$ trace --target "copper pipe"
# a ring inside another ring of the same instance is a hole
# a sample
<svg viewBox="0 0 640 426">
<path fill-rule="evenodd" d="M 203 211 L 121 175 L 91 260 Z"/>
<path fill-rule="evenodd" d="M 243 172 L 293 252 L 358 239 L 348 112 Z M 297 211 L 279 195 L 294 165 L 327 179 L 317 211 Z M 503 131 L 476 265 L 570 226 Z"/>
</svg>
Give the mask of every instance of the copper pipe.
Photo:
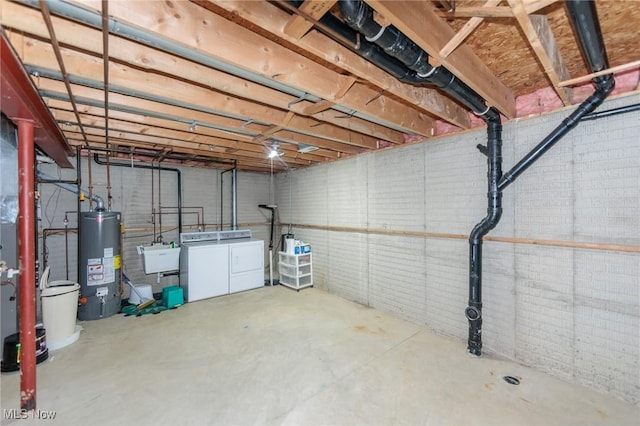
<svg viewBox="0 0 640 426">
<path fill-rule="evenodd" d="M 196 211 L 191 211 L 193 212 L 183 212 L 182 214 L 183 216 L 192 215 L 196 215 L 197 224 L 195 225 L 199 228 L 201 228 L 202 224 L 200 216 L 200 213 Z M 176 216 L 180 214 L 181 213 L 175 212 L 168 212 L 164 211 L 166 212 L 157 212 L 154 214 L 158 216 L 161 215 L 167 215 Z M 193 226 L 191 225 L 184 225 L 187 226 Z"/>
<path fill-rule="evenodd" d="M 161 168 L 159 162 L 158 165 L 158 211 L 160 212 L 162 211 L 161 196 Z M 161 243 L 163 239 L 162 230 L 162 216 L 161 214 L 158 216 L 159 220 L 159 240 Z"/>
<path fill-rule="evenodd" d="M 85 144 L 89 145 L 86 133 L 85 133 L 72 92 L 68 76 L 60 50 L 60 48 L 53 26 L 47 4 L 45 0 L 40 0 L 40 4 L 41 12 L 49 33 L 56 58 L 59 65 L 60 69 L 74 113 L 85 142 Z"/>
<path fill-rule="evenodd" d="M 34 201 L 35 197 L 35 166 L 34 125 L 32 121 L 22 120 L 17 120 L 18 128 L 19 206 L 18 225 L 19 237 L 18 241 L 19 251 L 20 286 L 19 298 L 20 316 L 20 333 L 21 355 L 20 359 L 21 393 L 21 409 L 29 411 L 36 409 L 36 339 L 35 326 L 36 314 L 35 291 L 35 229 L 34 225 L 35 211 Z"/>
<path fill-rule="evenodd" d="M 104 87 L 105 135 L 105 147 L 109 149 L 109 45 L 108 12 L 108 0 L 102 0 L 102 24 L 103 46 L 103 63 Z M 108 152 L 106 155 L 107 164 L 106 168 L 107 184 L 107 205 L 108 211 L 111 211 L 112 201 L 110 171 L 110 156 Z"/>
<path fill-rule="evenodd" d="M 156 223 L 155 216 L 156 218 L 155 201 L 155 172 L 154 174 L 153 160 L 151 163 L 151 199 L 152 215 L 152 219 L 151 219 L 153 226 L 153 242 L 157 241 L 156 240 Z"/>
<path fill-rule="evenodd" d="M 89 210 L 92 211 L 93 209 L 93 196 L 92 198 L 93 193 L 92 172 L 91 151 L 87 151 L 88 165 L 88 176 L 89 204 Z"/>
<path fill-rule="evenodd" d="M 77 227 L 66 227 L 64 228 L 47 228 L 43 229 L 42 234 L 43 266 L 42 264 L 43 270 L 47 268 L 48 262 L 48 254 L 47 239 L 51 236 L 57 235 L 64 234 L 65 238 L 65 257 L 66 275 L 66 279 L 69 280 L 69 263 L 68 240 L 68 236 L 69 232 L 77 233 L 78 229 Z"/>
<path fill-rule="evenodd" d="M 170 209 L 173 210 L 185 210 L 190 209 L 194 210 L 198 210 L 201 212 L 195 212 L 198 213 L 198 226 L 203 225 L 203 230 L 204 228 L 205 214 L 204 207 L 202 206 L 183 206 L 179 207 L 175 206 L 163 206 L 163 209 L 166 210 Z M 190 214 L 190 212 L 185 212 L 182 214 Z"/>
</svg>

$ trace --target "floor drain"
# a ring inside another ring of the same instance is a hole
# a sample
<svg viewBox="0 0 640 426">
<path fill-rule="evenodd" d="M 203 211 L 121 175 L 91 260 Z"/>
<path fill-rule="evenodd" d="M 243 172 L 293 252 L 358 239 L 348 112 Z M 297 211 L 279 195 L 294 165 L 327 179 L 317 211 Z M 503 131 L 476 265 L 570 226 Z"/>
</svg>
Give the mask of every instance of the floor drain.
<svg viewBox="0 0 640 426">
<path fill-rule="evenodd" d="M 512 385 L 518 385 L 520 384 L 520 380 L 518 378 L 511 376 L 504 376 L 503 379 L 504 380 L 508 383 Z"/>
</svg>

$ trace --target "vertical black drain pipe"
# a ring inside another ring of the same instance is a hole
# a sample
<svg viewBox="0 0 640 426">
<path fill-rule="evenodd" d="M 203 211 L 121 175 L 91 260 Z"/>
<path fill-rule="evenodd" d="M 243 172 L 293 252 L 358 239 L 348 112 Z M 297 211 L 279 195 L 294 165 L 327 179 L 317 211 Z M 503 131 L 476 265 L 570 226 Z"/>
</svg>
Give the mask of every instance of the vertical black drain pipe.
<svg viewBox="0 0 640 426">
<path fill-rule="evenodd" d="M 381 48 L 384 52 L 377 51 L 372 47 L 366 46 L 367 55 L 355 50 L 376 64 L 378 59 L 388 54 L 408 68 L 403 72 L 397 72 L 393 75 L 401 75 L 403 80 L 421 85 L 437 87 L 482 117 L 487 122 L 487 147 L 482 147 L 481 152 L 487 155 L 488 200 L 487 215 L 474 228 L 469 237 L 470 252 L 469 269 L 469 299 L 465 314 L 469 322 L 468 352 L 480 356 L 482 345 L 481 337 L 482 319 L 482 238 L 497 225 L 502 214 L 502 193 L 499 184 L 502 174 L 502 126 L 499 112 L 494 108 L 489 108 L 482 97 L 453 75 L 450 71 L 443 67 L 433 67 L 428 63 L 428 54 L 393 26 L 381 27 L 373 18 L 373 10 L 363 2 L 358 0 L 343 0 L 339 4 L 346 21 L 349 26 L 365 35 L 365 40 Z M 337 29 L 337 24 L 327 22 L 333 29 Z M 360 46 L 366 45 L 364 41 L 359 41 Z M 387 60 L 382 64 L 387 65 L 391 62 Z M 341 35 L 347 34 L 342 30 Z"/>
<path fill-rule="evenodd" d="M 489 213 L 473 230 L 470 236 L 470 272 L 469 305 L 465 312 L 469 322 L 469 330 L 468 351 L 477 356 L 481 355 L 482 342 L 481 337 L 482 316 L 481 285 L 482 239 L 497 223 L 501 214 L 501 191 L 511 183 L 578 124 L 582 118 L 596 109 L 612 91 L 615 85 L 614 76 L 610 74 L 592 79 L 597 91 L 582 103 L 558 126 L 541 142 L 503 176 L 499 168 L 499 161 L 497 157 L 501 155 L 499 151 L 491 151 L 500 145 L 495 139 L 495 132 L 491 130 L 491 121 L 488 119 L 489 193 Z M 567 1 L 566 4 L 572 26 L 576 34 L 582 53 L 591 72 L 597 72 L 608 68 L 608 62 L 594 2 L 588 1 Z"/>
<path fill-rule="evenodd" d="M 496 110 L 492 108 L 492 113 L 487 119 L 487 148 L 485 152 L 487 156 L 488 203 L 487 214 L 473 229 L 469 238 L 469 294 L 468 307 L 464 310 L 469 323 L 468 351 L 477 356 L 481 355 L 482 341 L 481 337 L 482 321 L 482 249 L 483 237 L 496 226 L 502 216 L 502 192 L 498 185 L 502 175 L 502 127 L 499 114 Z"/>
</svg>

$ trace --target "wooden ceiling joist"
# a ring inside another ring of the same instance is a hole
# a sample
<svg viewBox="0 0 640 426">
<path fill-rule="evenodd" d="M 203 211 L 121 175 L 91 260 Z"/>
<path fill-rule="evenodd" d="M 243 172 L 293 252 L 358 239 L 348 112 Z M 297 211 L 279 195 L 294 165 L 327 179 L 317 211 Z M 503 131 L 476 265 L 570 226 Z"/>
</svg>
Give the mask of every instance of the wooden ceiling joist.
<svg viewBox="0 0 640 426">
<path fill-rule="evenodd" d="M 128 96 L 113 93 L 110 97 L 110 107 L 112 116 L 118 111 L 126 112 L 132 108 L 136 112 L 136 117 L 174 117 L 182 120 L 182 127 L 187 128 L 186 122 L 195 122 L 218 126 L 222 128 L 233 128 L 240 129 L 243 123 L 237 120 L 213 115 L 180 107 L 170 106 L 157 102 L 132 98 Z M 349 145 L 287 131 L 288 132 L 280 132 L 279 137 L 288 141 L 316 146 L 339 153 L 355 154 L 361 152 L 359 148 Z M 79 86 L 74 89 L 77 102 L 81 111 L 87 111 L 91 108 L 102 108 L 100 101 L 100 92 L 95 89 Z M 61 82 L 43 78 L 38 78 L 38 85 L 48 99 L 49 103 L 56 100 L 50 99 L 57 93 L 56 99 L 63 99 Z M 251 141 L 252 136 L 219 130 L 204 126 L 198 126 L 214 133 L 219 137 L 237 140 Z M 247 127 L 257 134 L 268 128 L 254 123 Z"/>
<path fill-rule="evenodd" d="M 427 136 L 431 134 L 434 124 L 431 118 L 403 108 L 398 102 L 390 98 L 382 102 L 366 103 L 377 93 L 364 85 L 357 91 L 352 89 L 349 96 L 339 100 L 336 95 L 344 82 L 348 78 L 247 29 L 210 12 L 190 2 L 113 2 L 110 6 L 110 15 L 120 22 L 143 29 L 150 34 L 174 40 L 211 57 L 231 65 L 268 78 L 309 94 L 332 101 L 382 122 L 391 123 L 398 128 Z M 94 4 L 87 0 L 79 0 L 78 3 L 92 9 Z M 251 61 L 246 60 L 247 56 L 252 57 Z"/>
<path fill-rule="evenodd" d="M 337 0 L 306 0 L 299 8 L 301 14 L 299 15 L 292 16 L 285 26 L 283 31 L 292 37 L 299 39 L 313 27 L 313 21 L 306 19 L 307 17 L 313 20 L 318 20 L 334 6 L 337 2 Z"/>
<path fill-rule="evenodd" d="M 249 142 L 248 136 L 245 142 L 227 139 L 225 134 L 205 127 L 198 127 L 196 135 L 185 130 L 185 126 L 174 121 L 149 118 L 143 121 L 139 115 L 124 113 L 112 109 L 110 116 L 113 131 L 123 130 L 148 135 L 173 138 L 187 141 L 191 140 L 205 146 L 215 145 L 221 149 L 234 149 L 238 151 L 244 151 L 261 153 L 265 151 L 263 147 Z M 331 159 L 340 158 L 340 153 L 324 149 L 319 149 L 310 154 L 301 154 L 297 152 L 297 145 L 282 143 L 281 147 L 290 157 L 301 158 L 314 162 L 321 162 Z M 80 105 L 81 117 L 86 125 L 103 126 L 102 111 L 96 107 L 84 108 Z M 69 104 L 61 101 L 52 101 L 49 105 L 56 118 L 63 123 L 63 128 L 65 122 L 72 122 L 74 117 L 69 115 Z"/>
<path fill-rule="evenodd" d="M 446 19 L 459 18 L 472 18 L 476 17 L 483 18 L 514 18 L 514 14 L 512 8 L 508 6 L 498 6 L 499 2 L 489 5 L 487 1 L 484 6 L 476 6 L 456 7 L 454 11 L 450 12 L 446 11 L 437 11 L 438 15 Z M 523 5 L 527 14 L 532 14 L 560 0 L 523 0 Z"/>
<path fill-rule="evenodd" d="M 579 84 L 584 83 L 591 80 L 596 77 L 609 74 L 621 73 L 627 71 L 640 68 L 640 60 L 637 60 L 624 64 L 608 68 L 604 70 L 560 82 L 559 85 L 561 87 L 565 87 Z"/>
<path fill-rule="evenodd" d="M 179 147 L 177 146 L 173 148 L 175 152 L 190 154 L 197 156 L 205 156 L 217 158 L 224 160 L 237 160 L 241 170 L 243 165 L 252 165 L 265 168 L 269 168 L 269 160 L 265 156 L 259 157 L 254 157 L 246 155 L 239 155 L 236 153 L 231 154 L 218 152 L 212 156 L 210 152 L 205 149 L 198 149 Z M 121 146 L 151 149 L 155 151 L 157 156 L 165 146 L 157 143 L 118 137 L 111 137 L 109 142 L 118 144 Z M 104 148 L 104 136 L 101 134 L 96 134 L 89 132 L 88 139 L 94 147 Z M 64 132 L 72 145 L 84 145 L 80 133 L 69 130 Z M 307 167 L 310 163 L 302 162 L 295 164 L 289 162 L 292 167 L 298 165 Z"/>
<path fill-rule="evenodd" d="M 562 55 L 558 48 L 548 20 L 546 16 L 538 15 L 531 15 L 527 14 L 523 0 L 507 0 L 515 16 L 530 45 L 547 75 L 554 89 L 565 106 L 572 105 L 571 101 L 572 93 L 571 89 L 560 86 L 560 82 L 567 80 L 570 76 L 569 72 L 563 61 Z"/>
<path fill-rule="evenodd" d="M 343 143 L 375 150 L 377 138 L 350 131 L 327 123 L 320 134 L 314 127 L 318 121 L 309 118 L 297 116 L 285 123 L 287 112 L 238 98 L 222 96 L 207 89 L 179 81 L 171 80 L 169 77 L 146 73 L 130 67 L 112 62 L 110 66 L 110 79 L 112 86 L 121 88 L 132 94 L 138 93 L 148 95 L 147 99 L 167 99 L 163 103 L 188 104 L 203 110 L 215 110 L 223 114 L 253 117 L 262 122 L 275 124 L 305 134 L 320 136 L 332 135 L 335 140 Z M 99 58 L 63 48 L 61 54 L 67 66 L 68 73 L 72 75 L 83 75 L 86 80 L 93 80 L 98 86 L 102 79 L 102 62 Z M 24 45 L 21 54 L 23 63 L 49 69 L 55 69 L 56 61 L 51 55 L 51 47 L 46 43 L 11 32 L 10 37 L 13 43 L 22 41 Z"/>
<path fill-rule="evenodd" d="M 39 97 L 35 87 L 30 81 L 4 34 L 0 34 L 0 66 L 1 70 L 0 77 L 0 110 L 11 120 L 31 120 L 39 124 L 34 126 L 33 141 L 39 148 L 53 159 L 60 167 L 71 168 L 72 166 L 67 157 L 70 152 L 69 147 L 42 99 Z"/>
<path fill-rule="evenodd" d="M 446 58 L 452 52 L 484 21 L 484 17 L 480 16 L 474 16 L 464 25 L 462 29 L 458 31 L 455 35 L 439 52 L 441 57 Z M 494 7 L 503 0 L 488 0 L 483 7 L 483 9 Z"/>
<path fill-rule="evenodd" d="M 165 128 L 157 126 L 147 127 L 142 127 L 137 123 L 121 119 L 111 116 L 109 121 L 110 125 L 110 134 L 116 135 L 120 132 L 137 133 L 152 137 L 172 139 L 171 146 L 199 147 L 212 152 L 225 152 L 227 148 L 256 153 L 262 156 L 266 153 L 262 146 L 247 142 L 241 142 L 213 137 L 200 133 L 189 132 L 189 130 Z M 281 148 L 290 158 L 299 158 L 313 163 L 325 161 L 326 157 L 315 152 L 308 154 L 298 153 L 294 145 L 282 144 Z M 103 117 L 89 114 L 80 114 L 84 124 L 94 128 L 103 129 L 105 124 Z M 67 110 L 51 109 L 57 121 L 70 122 L 74 119 Z"/>
<path fill-rule="evenodd" d="M 374 84 L 387 93 L 391 94 L 420 109 L 424 112 L 440 118 L 457 126 L 464 128 L 470 127 L 470 119 L 467 111 L 450 99 L 431 88 L 417 87 L 404 84 L 366 60 L 360 57 L 345 47 L 316 31 L 310 31 L 301 39 L 296 39 L 286 34 L 283 29 L 290 18 L 289 14 L 266 2 L 255 1 L 229 0 L 217 2 L 210 2 L 206 0 L 191 0 L 203 7 L 212 10 L 223 10 L 250 22 L 275 36 L 292 43 L 310 53 L 332 63 L 357 77 Z M 340 100 L 340 91 L 336 95 Z"/>
<path fill-rule="evenodd" d="M 290 105 L 297 98 L 278 91 L 176 56 L 135 43 L 126 39 L 113 37 L 110 43 L 110 54 L 112 59 L 142 70 L 163 74 L 168 70 L 174 75 L 188 81 L 235 96 L 283 109 L 290 109 L 299 114 L 308 115 L 300 105 Z M 61 18 L 51 17 L 56 26 L 59 40 L 65 44 L 86 52 L 91 52 L 97 56 L 101 55 L 100 42 L 100 31 Z M 38 11 L 16 4 L 10 3 L 3 6 L 3 13 L 12 15 L 11 27 L 20 32 L 46 38 L 48 34 L 44 25 L 37 19 Z M 330 123 L 348 129 L 367 134 L 373 137 L 397 142 L 403 139 L 400 133 L 381 126 L 353 117 L 349 121 L 332 119 Z M 16 44 L 21 41 L 16 39 Z"/>
</svg>

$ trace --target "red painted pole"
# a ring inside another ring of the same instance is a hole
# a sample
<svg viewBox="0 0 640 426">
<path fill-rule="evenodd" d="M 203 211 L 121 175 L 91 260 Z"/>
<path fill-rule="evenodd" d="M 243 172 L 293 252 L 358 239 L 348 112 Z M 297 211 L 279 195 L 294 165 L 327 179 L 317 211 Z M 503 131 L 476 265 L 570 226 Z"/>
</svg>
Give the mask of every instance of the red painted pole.
<svg viewBox="0 0 640 426">
<path fill-rule="evenodd" d="M 25 120 L 16 120 L 18 125 L 18 162 L 19 202 L 18 226 L 19 236 L 18 241 L 19 251 L 20 285 L 20 346 L 21 404 L 21 409 L 29 411 L 36 409 L 36 339 L 35 324 L 36 320 L 35 309 L 35 233 L 34 220 L 35 216 L 34 159 L 34 122 Z"/>
</svg>

